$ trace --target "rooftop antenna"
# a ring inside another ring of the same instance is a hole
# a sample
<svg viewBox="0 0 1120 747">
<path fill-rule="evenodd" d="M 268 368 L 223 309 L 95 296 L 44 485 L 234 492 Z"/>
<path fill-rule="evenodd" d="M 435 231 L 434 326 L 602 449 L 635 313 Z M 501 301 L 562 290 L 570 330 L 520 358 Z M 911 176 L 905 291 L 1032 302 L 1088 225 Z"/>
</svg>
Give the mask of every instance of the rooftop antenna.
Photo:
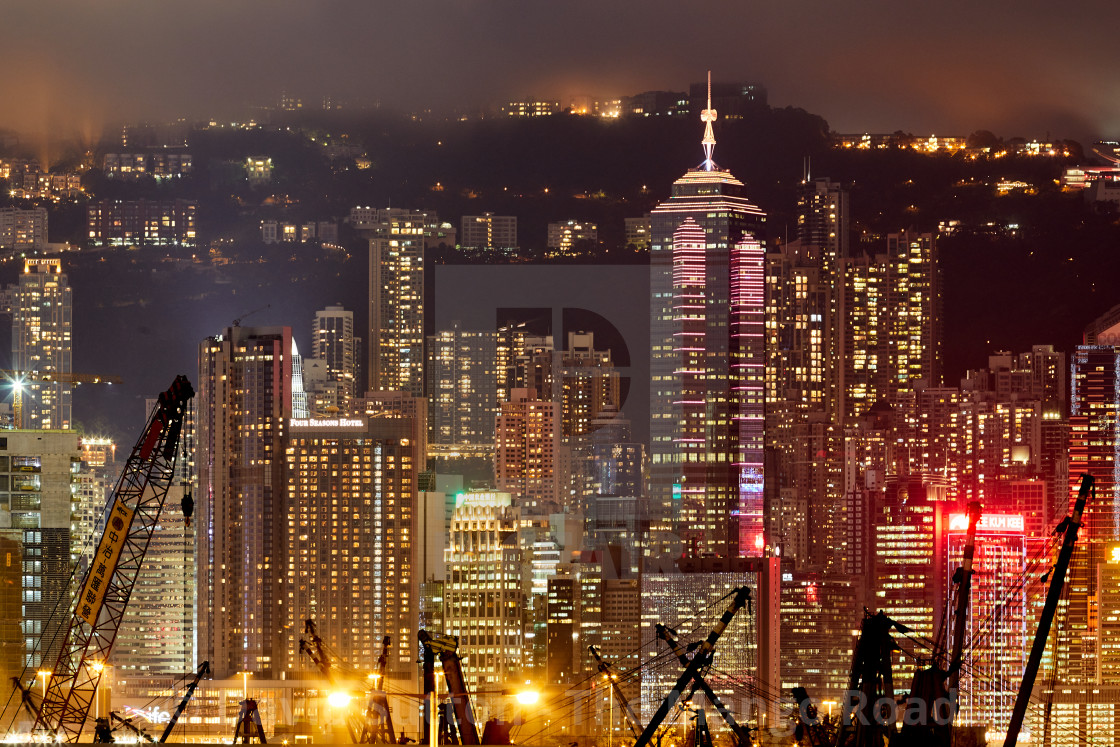
<svg viewBox="0 0 1120 747">
<path fill-rule="evenodd" d="M 705 155 L 705 160 L 703 164 L 703 169 L 711 172 L 714 168 L 714 163 L 712 157 L 714 146 L 716 142 L 713 131 L 712 124 L 717 118 L 717 114 L 716 110 L 712 108 L 711 99 L 711 73 L 709 69 L 707 82 L 708 86 L 707 97 L 707 108 L 701 112 L 701 119 L 705 124 L 705 129 L 702 144 Z"/>
</svg>

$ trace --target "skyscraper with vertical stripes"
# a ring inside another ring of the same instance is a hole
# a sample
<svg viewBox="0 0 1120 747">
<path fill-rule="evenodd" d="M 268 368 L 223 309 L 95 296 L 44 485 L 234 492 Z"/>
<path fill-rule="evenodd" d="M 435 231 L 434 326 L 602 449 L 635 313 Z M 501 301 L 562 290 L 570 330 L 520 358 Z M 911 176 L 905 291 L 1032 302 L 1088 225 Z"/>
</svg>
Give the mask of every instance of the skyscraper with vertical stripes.
<svg viewBox="0 0 1120 747">
<path fill-rule="evenodd" d="M 702 554 L 739 557 L 763 554 L 763 475 L 764 279 L 762 230 L 766 215 L 745 197 L 743 183 L 712 160 L 714 111 L 710 107 L 703 112 L 705 161 L 673 183 L 670 197 L 655 208 L 651 216 L 651 548 L 653 552 Z"/>
</svg>

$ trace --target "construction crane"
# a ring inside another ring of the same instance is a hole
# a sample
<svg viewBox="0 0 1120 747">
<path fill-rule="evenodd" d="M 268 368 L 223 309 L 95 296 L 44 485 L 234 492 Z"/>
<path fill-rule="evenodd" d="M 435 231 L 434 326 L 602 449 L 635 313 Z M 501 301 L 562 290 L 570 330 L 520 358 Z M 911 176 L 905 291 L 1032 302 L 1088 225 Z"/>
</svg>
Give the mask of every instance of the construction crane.
<svg viewBox="0 0 1120 747">
<path fill-rule="evenodd" d="M 739 610 L 750 603 L 751 595 L 750 588 L 744 586 L 735 590 L 733 601 L 704 641 L 698 648 L 671 690 L 667 693 L 659 707 L 635 743 L 633 747 L 648 747 L 661 724 L 679 699 L 684 691 L 700 674 L 701 669 L 710 663 L 710 657 L 716 643 Z M 740 738 L 741 732 L 736 731 L 736 739 Z M 705 723 L 698 721 L 698 726 Z"/>
<path fill-rule="evenodd" d="M 55 741 L 78 742 L 116 636 L 175 473 L 175 464 L 186 406 L 195 393 L 187 378 L 179 375 L 161 397 L 130 455 L 109 500 L 103 533 L 88 567 L 62 644 L 32 730 L 37 737 Z"/>
<path fill-rule="evenodd" d="M 360 744 L 391 743 L 397 742 L 385 689 L 385 671 L 392 638 L 386 634 L 383 638 L 382 650 L 379 656 L 372 686 L 369 692 L 360 737 Z"/>
<path fill-rule="evenodd" d="M 857 699 L 850 710 L 846 703 L 835 747 L 882 747 L 896 732 L 893 718 L 885 718 L 875 710 L 882 703 L 893 703 L 895 699 L 891 655 L 898 647 L 890 633 L 893 628 L 905 634 L 910 632 L 908 628 L 892 620 L 881 611 L 874 615 L 866 613 L 854 651 L 848 691 L 850 696 Z"/>
<path fill-rule="evenodd" d="M 346 725 L 353 744 L 395 743 L 396 739 L 384 686 L 385 668 L 391 641 L 390 636 L 385 636 L 373 682 L 368 694 L 366 707 L 361 718 L 346 718 Z M 299 650 L 310 658 L 328 683 L 332 686 L 339 686 L 338 668 L 333 665 L 331 656 L 318 633 L 314 620 L 307 619 L 304 624 L 306 639 L 300 638 Z"/>
<path fill-rule="evenodd" d="M 12 383 L 13 408 L 13 420 L 16 428 L 23 428 L 23 394 L 26 383 L 56 383 L 72 387 L 82 384 L 122 384 L 120 376 L 47 371 L 0 369 L 0 376 Z"/>
<path fill-rule="evenodd" d="M 208 661 L 204 661 L 199 667 L 195 675 L 187 688 L 183 698 L 172 715 L 164 731 L 158 741 L 165 744 L 177 722 L 189 703 L 201 679 L 211 671 Z"/>
<path fill-rule="evenodd" d="M 692 690 L 698 687 L 705 693 L 709 702 L 721 716 L 727 724 L 731 731 L 736 744 L 750 744 L 749 730 L 738 724 L 733 715 L 722 702 L 703 675 L 699 668 L 692 682 Z M 666 642 L 682 666 L 688 666 L 689 662 L 685 649 L 681 647 L 677 640 L 675 631 L 659 623 L 655 628 L 657 637 Z M 700 665 L 703 670 L 711 665 L 711 651 L 706 654 L 707 660 Z M 698 644 L 692 646 L 689 650 L 697 648 Z"/>
<path fill-rule="evenodd" d="M 431 693 L 426 691 L 429 682 L 434 686 L 434 672 L 430 673 L 429 667 L 434 667 L 434 654 L 438 654 L 442 664 L 449 694 L 456 719 L 461 744 L 470 747 L 481 745 L 465 680 L 462 673 L 461 661 L 457 651 L 458 647 L 458 638 L 454 636 L 433 636 L 425 630 L 421 630 L 418 637 L 425 650 L 424 662 L 425 666 L 424 677 L 426 702 Z"/>
</svg>

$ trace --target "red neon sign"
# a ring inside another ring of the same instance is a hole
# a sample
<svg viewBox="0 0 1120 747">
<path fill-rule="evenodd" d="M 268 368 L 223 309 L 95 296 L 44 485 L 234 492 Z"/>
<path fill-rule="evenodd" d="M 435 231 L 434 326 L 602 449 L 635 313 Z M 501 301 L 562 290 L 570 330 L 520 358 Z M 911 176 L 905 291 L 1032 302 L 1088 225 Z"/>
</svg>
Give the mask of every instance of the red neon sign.
<svg viewBox="0 0 1120 747">
<path fill-rule="evenodd" d="M 1025 519 L 1023 515 L 1007 514 L 982 514 L 977 526 L 977 532 L 1002 533 L 1025 533 Z M 949 514 L 949 531 L 967 531 L 968 525 L 968 514 Z"/>
</svg>

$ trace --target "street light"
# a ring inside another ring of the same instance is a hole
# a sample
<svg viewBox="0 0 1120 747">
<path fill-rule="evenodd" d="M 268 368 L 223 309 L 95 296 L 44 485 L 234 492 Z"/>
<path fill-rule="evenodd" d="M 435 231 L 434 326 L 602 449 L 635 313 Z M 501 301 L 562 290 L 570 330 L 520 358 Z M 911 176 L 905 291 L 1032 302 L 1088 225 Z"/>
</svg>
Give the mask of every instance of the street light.
<svg viewBox="0 0 1120 747">
<path fill-rule="evenodd" d="M 38 670 L 36 675 L 43 678 L 42 684 L 42 688 L 43 692 L 42 696 L 45 701 L 46 697 L 47 687 L 47 682 L 52 674 L 52 670 Z"/>
<path fill-rule="evenodd" d="M 328 696 L 328 704 L 334 708 L 346 708 L 350 704 L 352 697 L 349 693 L 340 691 L 330 692 Z"/>
<path fill-rule="evenodd" d="M 251 673 L 246 671 L 236 673 L 243 677 L 243 696 L 244 700 L 248 701 L 248 679 Z"/>
<path fill-rule="evenodd" d="M 101 716 L 101 678 L 107 666 L 103 661 L 93 661 L 90 666 L 93 671 L 97 674 L 97 683 L 95 689 L 95 700 L 94 715 L 96 719 Z"/>
</svg>

